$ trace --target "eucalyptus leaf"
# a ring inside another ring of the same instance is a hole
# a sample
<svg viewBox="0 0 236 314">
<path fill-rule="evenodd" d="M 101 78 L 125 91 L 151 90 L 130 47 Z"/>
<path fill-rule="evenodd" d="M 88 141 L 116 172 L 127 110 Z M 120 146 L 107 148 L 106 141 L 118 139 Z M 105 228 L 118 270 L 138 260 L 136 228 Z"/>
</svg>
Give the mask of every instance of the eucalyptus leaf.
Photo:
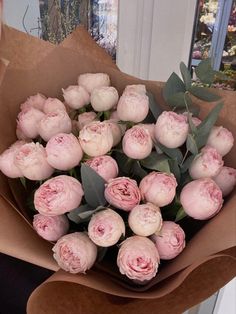
<svg viewBox="0 0 236 314">
<path fill-rule="evenodd" d="M 150 110 L 152 113 L 155 119 L 157 120 L 157 119 L 162 112 L 163 111 L 161 107 L 157 104 L 154 97 L 152 93 L 148 91 L 147 93 L 146 93 L 149 99 L 149 106 Z"/>
<path fill-rule="evenodd" d="M 181 177 L 180 169 L 178 163 L 179 162 L 175 159 L 169 159 L 170 172 L 173 173 L 178 183 L 180 181 Z"/>
<path fill-rule="evenodd" d="M 196 97 L 202 100 L 209 102 L 213 102 L 218 100 L 222 97 L 218 95 L 211 92 L 210 92 L 208 88 L 195 86 L 191 86 L 189 90 L 190 93 Z"/>
<path fill-rule="evenodd" d="M 114 150 L 113 156 L 114 156 L 116 161 L 118 165 L 118 167 L 121 173 L 121 175 L 128 175 L 132 172 L 133 162 L 134 164 L 135 160 L 131 159 L 124 154 L 122 150 Z"/>
<path fill-rule="evenodd" d="M 180 65 L 180 69 L 183 80 L 185 84 L 186 90 L 188 90 L 190 88 L 191 84 L 191 74 L 190 72 L 184 63 L 185 62 L 181 62 Z"/>
<path fill-rule="evenodd" d="M 81 219 L 79 215 L 84 212 L 86 212 L 92 209 L 91 208 L 88 204 L 84 204 L 86 205 L 82 205 L 77 208 L 74 209 L 67 214 L 68 218 L 72 221 L 76 223 L 79 223 Z"/>
<path fill-rule="evenodd" d="M 190 155 L 192 156 L 189 156 L 181 166 L 181 173 L 185 173 L 189 168 L 191 164 L 196 156 L 194 155 Z"/>
<path fill-rule="evenodd" d="M 189 112 L 188 117 L 188 121 L 190 129 L 192 133 L 192 134 L 196 134 L 197 132 L 197 127 L 194 125 L 191 114 Z"/>
<path fill-rule="evenodd" d="M 177 93 L 181 92 L 185 92 L 186 90 L 185 86 L 183 82 L 175 72 L 173 72 L 167 81 L 164 87 L 163 92 L 163 96 L 166 101 L 168 101 L 169 98 Z"/>
<path fill-rule="evenodd" d="M 208 59 L 202 60 L 195 69 L 196 76 L 199 78 L 202 83 L 207 84 L 212 84 L 214 80 L 216 74 L 211 65 L 211 60 L 209 57 Z"/>
<path fill-rule="evenodd" d="M 81 176 L 85 199 L 87 203 L 91 206 L 95 208 L 99 206 L 103 206 L 106 204 L 106 200 L 104 196 L 105 185 L 106 181 L 92 169 L 92 168 L 85 164 L 81 164 Z"/>
<path fill-rule="evenodd" d="M 175 148 L 168 148 L 163 145 L 159 143 L 158 143 L 154 146 L 158 148 L 162 150 L 161 151 L 171 158 L 177 160 L 179 164 L 182 162 L 183 156 L 180 150 L 181 149 Z"/>
<path fill-rule="evenodd" d="M 191 152 L 191 153 L 195 155 L 198 154 L 198 147 L 193 135 L 192 134 L 188 134 L 186 144 L 187 150 Z"/>
<path fill-rule="evenodd" d="M 134 175 L 140 178 L 141 179 L 145 177 L 148 173 L 142 168 L 140 163 L 139 161 L 135 161 L 133 164 L 132 170 L 133 174 Z"/>
<path fill-rule="evenodd" d="M 170 107 L 175 108 L 184 108 L 186 107 L 184 97 L 185 93 L 183 92 L 179 92 L 175 94 L 168 98 L 167 101 L 170 106 Z"/>
<path fill-rule="evenodd" d="M 170 172 L 170 169 L 168 163 L 168 157 L 163 154 L 157 154 L 156 152 L 152 152 L 148 157 L 140 161 L 140 164 L 144 167 L 151 170 L 162 171 L 164 170 L 162 169 L 168 170 L 163 172 Z"/>
<path fill-rule="evenodd" d="M 24 177 L 20 177 L 20 181 L 24 188 L 26 189 L 27 188 L 26 185 L 26 178 Z"/>
<path fill-rule="evenodd" d="M 187 216 L 187 215 L 184 210 L 182 206 L 178 211 L 176 215 L 175 222 L 177 222 L 181 220 Z"/>
</svg>

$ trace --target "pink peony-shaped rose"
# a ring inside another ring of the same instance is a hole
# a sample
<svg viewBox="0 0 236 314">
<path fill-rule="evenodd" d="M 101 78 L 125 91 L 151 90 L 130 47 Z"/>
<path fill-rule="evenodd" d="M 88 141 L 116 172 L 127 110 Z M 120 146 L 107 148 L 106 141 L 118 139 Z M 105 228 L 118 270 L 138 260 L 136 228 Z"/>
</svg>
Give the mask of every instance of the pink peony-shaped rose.
<svg viewBox="0 0 236 314">
<path fill-rule="evenodd" d="M 13 144 L 0 155 L 0 169 L 7 177 L 14 178 L 22 177 L 23 175 L 20 169 L 16 166 L 15 161 L 15 157 L 18 151 L 26 142 L 24 141 L 17 141 Z"/>
<path fill-rule="evenodd" d="M 69 170 L 73 168 L 78 165 L 81 160 L 83 156 L 83 152 L 80 145 L 78 140 L 72 133 L 68 134 L 64 133 L 59 133 L 51 138 L 47 143 L 46 147 L 47 157 L 48 162 L 53 168 L 61 170 Z"/>
<path fill-rule="evenodd" d="M 125 225 L 123 220 L 120 215 L 111 209 L 108 208 L 106 209 L 94 214 L 91 219 L 88 226 L 88 234 L 91 240 L 97 245 L 103 247 L 108 247 L 114 245 L 118 242 L 122 235 L 125 235 Z"/>
<path fill-rule="evenodd" d="M 84 152 L 88 155 L 92 157 L 103 155 L 110 151 L 113 145 L 113 136 L 109 126 L 107 123 L 98 121 L 99 122 L 92 122 L 88 124 L 86 124 L 80 132 L 79 134 L 79 138 L 80 144 Z"/>
<path fill-rule="evenodd" d="M 69 223 L 67 218 L 63 215 L 55 216 L 51 217 L 42 215 L 40 214 L 35 214 L 33 220 L 33 226 L 36 231 L 40 236 L 46 240 L 51 241 L 56 241 L 68 232 L 69 228 Z"/>
<path fill-rule="evenodd" d="M 125 275 L 129 278 L 136 281 L 141 282 L 147 281 L 152 279 L 157 273 L 160 260 L 158 252 L 153 242 L 149 239 L 145 237 L 137 236 L 133 236 L 126 239 L 121 245 L 118 253 L 117 260 L 117 264 L 119 268 L 120 273 Z"/>
<path fill-rule="evenodd" d="M 142 95 L 146 95 L 146 86 L 142 84 L 137 84 L 135 85 L 127 85 L 125 88 L 124 93 L 134 93 L 132 92 L 138 93 Z"/>
<path fill-rule="evenodd" d="M 221 126 L 214 126 L 211 131 L 208 138 L 207 142 L 207 146 L 208 145 L 216 149 L 221 156 L 225 156 L 231 149 L 233 146 L 234 142 L 234 138 L 231 132 L 227 129 Z"/>
<path fill-rule="evenodd" d="M 50 138 L 59 133 L 71 133 L 72 128 L 72 124 L 71 120 L 66 111 L 62 110 L 59 110 L 54 112 L 50 112 L 42 119 L 41 120 L 39 124 L 39 133 L 42 138 L 47 142 Z"/>
<path fill-rule="evenodd" d="M 209 146 L 205 146 L 205 147 L 201 149 L 201 153 L 195 157 L 189 168 L 189 173 L 192 178 L 195 179 L 203 178 L 208 177 L 212 177 L 217 175 L 221 169 L 224 163 L 222 159 L 222 156 L 218 153 L 216 149 Z"/>
<path fill-rule="evenodd" d="M 153 171 L 143 178 L 140 183 L 139 187 L 141 192 L 142 198 L 144 200 L 152 203 L 159 207 L 162 207 L 167 205 L 171 203 L 173 200 L 175 196 L 176 192 L 177 182 L 173 174 L 170 174 L 161 172 L 157 172 Z"/>
<path fill-rule="evenodd" d="M 133 159 L 143 159 L 149 156 L 152 150 L 153 143 L 149 132 L 145 127 L 138 125 L 136 125 L 126 131 L 122 141 L 122 145 L 123 151 L 127 156 Z"/>
<path fill-rule="evenodd" d="M 189 128 L 186 116 L 182 114 L 178 114 L 174 112 L 170 111 L 164 111 L 158 118 L 155 127 L 155 139 L 163 145 L 169 148 L 175 148 L 179 147 L 184 144 L 185 140 L 186 141 Z"/>
<path fill-rule="evenodd" d="M 39 110 L 32 107 L 27 108 L 29 109 L 25 109 L 18 114 L 17 121 L 17 128 L 19 128 L 26 137 L 31 139 L 36 138 L 39 134 L 39 124 L 41 120 L 45 117 L 45 114 Z"/>
<path fill-rule="evenodd" d="M 110 115 L 110 119 L 117 122 L 121 120 L 120 119 L 118 115 L 117 110 L 113 110 L 115 111 L 112 111 Z"/>
<path fill-rule="evenodd" d="M 66 175 L 61 175 L 52 178 L 43 183 L 36 191 L 34 195 L 34 204 L 37 211 L 41 214 L 48 216 L 55 216 L 63 214 L 72 210 L 80 205 L 82 197 L 84 194 L 81 183 L 74 178 Z"/>
<path fill-rule="evenodd" d="M 63 96 L 65 101 L 69 107 L 75 109 L 79 109 L 90 103 L 90 96 L 86 89 L 84 87 L 76 85 L 72 85 L 74 86 L 70 86 L 65 89 L 62 89 L 63 93 Z"/>
<path fill-rule="evenodd" d="M 154 242 L 159 254 L 161 259 L 165 260 L 169 260 L 174 258 L 182 252 L 185 247 L 185 233 L 183 229 L 177 224 L 171 221 L 164 221 L 161 229 L 159 233 L 154 234 L 151 238 L 153 242 Z"/>
<path fill-rule="evenodd" d="M 25 177 L 31 180 L 42 180 L 46 179 L 51 176 L 54 171 L 54 170 L 49 164 L 47 161 L 47 156 L 45 148 L 40 144 L 37 142 L 38 143 L 30 142 L 32 143 L 27 143 L 22 146 L 18 149 L 14 159 L 15 164 L 20 170 L 24 177 Z"/>
<path fill-rule="evenodd" d="M 43 109 L 46 98 L 43 94 L 39 93 L 36 93 L 38 94 L 28 97 L 26 101 L 20 105 L 20 109 L 23 111 L 27 109 L 32 108 L 32 107 L 41 111 L 43 111 Z"/>
<path fill-rule="evenodd" d="M 113 137 L 113 147 L 117 145 L 121 140 L 122 136 L 124 133 L 124 127 L 120 124 L 119 124 L 114 120 L 104 120 L 104 122 L 108 124 L 109 127 Z"/>
<path fill-rule="evenodd" d="M 185 212 L 192 218 L 200 220 L 204 220 L 210 218 L 219 212 L 223 204 L 222 193 L 220 189 L 214 181 L 210 178 L 201 178 L 203 179 L 198 179 L 191 182 L 185 185 L 181 192 L 180 197 L 180 201 L 183 207 Z"/>
<path fill-rule="evenodd" d="M 110 86 L 106 86 L 104 87 L 100 87 L 93 90 L 91 94 L 91 104 L 94 110 L 98 112 L 106 111 L 112 109 L 117 104 L 119 97 L 117 90 L 114 87 Z"/>
<path fill-rule="evenodd" d="M 149 236 L 159 231 L 162 225 L 162 218 L 159 207 L 158 207 L 151 203 L 145 203 L 147 204 L 142 204 L 135 206 L 132 210 L 129 215 L 128 222 L 131 229 L 136 235 L 143 236 Z"/>
<path fill-rule="evenodd" d="M 30 138 L 26 136 L 19 125 L 17 125 L 16 130 L 16 136 L 18 139 L 19 140 L 27 141 L 31 140 Z"/>
<path fill-rule="evenodd" d="M 53 252 L 54 252 L 53 256 L 54 258 L 62 269 L 71 273 L 84 273 L 92 267 L 96 260 L 97 254 L 97 249 L 96 245 L 92 242 L 86 234 L 82 232 L 76 232 L 69 234 L 65 235 L 57 241 L 53 248 Z"/>
<path fill-rule="evenodd" d="M 131 179 L 127 177 L 118 177 L 114 179 L 110 179 L 106 185 L 105 190 L 105 197 L 109 204 L 114 205 L 112 206 L 116 207 L 125 211 L 131 211 L 134 207 L 140 203 L 141 199 L 141 195 L 136 181 Z"/>
<path fill-rule="evenodd" d="M 112 157 L 105 155 L 101 156 L 100 156 L 92 158 L 86 161 L 86 164 L 89 166 L 101 176 L 105 181 L 109 181 L 109 180 L 114 178 L 117 177 L 119 169 L 118 170 L 118 166 L 116 162 Z"/>
<path fill-rule="evenodd" d="M 139 126 L 141 126 L 148 130 L 149 133 L 153 142 L 155 142 L 155 124 L 153 123 L 151 124 L 139 124 Z"/>
<path fill-rule="evenodd" d="M 123 93 L 118 102 L 117 108 L 117 112 L 120 119 L 120 120 L 125 121 L 129 121 L 137 123 L 143 121 L 146 117 L 148 113 L 149 109 L 149 101 L 148 97 L 144 94 L 142 94 L 136 92 L 128 93 Z"/>
<path fill-rule="evenodd" d="M 95 118 L 97 117 L 96 113 L 92 111 L 88 112 L 85 112 L 78 115 L 78 121 L 77 125 L 79 130 L 80 130 L 86 125 L 94 121 L 99 119 Z"/>
<path fill-rule="evenodd" d="M 224 197 L 231 193 L 234 188 L 236 184 L 236 169 L 229 167 L 223 166 L 217 176 L 212 178 L 219 187 L 221 189 L 223 196 Z"/>
<path fill-rule="evenodd" d="M 47 98 L 47 100 L 45 101 L 43 109 L 44 113 L 48 114 L 49 113 L 54 112 L 59 110 L 66 111 L 66 107 L 65 106 L 59 99 L 55 98 Z"/>
<path fill-rule="evenodd" d="M 107 86 L 110 86 L 110 79 L 107 73 L 86 73 L 84 74 L 79 75 L 78 80 L 78 85 L 83 86 L 90 94 L 96 88 Z"/>
</svg>

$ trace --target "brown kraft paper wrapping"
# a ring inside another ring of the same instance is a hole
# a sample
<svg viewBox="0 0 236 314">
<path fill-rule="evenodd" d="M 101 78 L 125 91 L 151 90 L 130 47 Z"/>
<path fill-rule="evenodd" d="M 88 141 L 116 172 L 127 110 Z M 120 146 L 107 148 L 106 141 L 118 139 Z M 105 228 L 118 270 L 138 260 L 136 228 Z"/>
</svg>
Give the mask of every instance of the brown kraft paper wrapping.
<svg viewBox="0 0 236 314">
<path fill-rule="evenodd" d="M 160 271 L 155 279 L 146 287 L 132 290 L 112 269 L 104 267 L 100 270 L 96 267 L 86 275 L 72 275 L 62 271 L 57 272 L 46 282 L 36 290 L 29 301 L 28 313 L 78 313 L 78 307 L 80 303 L 81 313 L 96 313 L 91 307 L 102 309 L 99 313 L 118 312 L 122 303 L 122 311 L 133 313 L 142 313 L 140 305 L 152 313 L 156 312 L 161 313 L 179 313 L 186 308 L 203 300 L 218 289 L 236 275 L 235 247 L 236 241 L 235 227 L 236 223 L 236 194 L 232 193 L 219 214 L 208 222 L 191 240 L 182 254 Z M 139 80 L 119 71 L 110 60 L 105 62 L 104 52 L 92 44 L 86 32 L 78 28 L 68 41 L 56 47 L 52 45 L 36 39 L 10 28 L 4 27 L 4 38 L 0 47 L 1 58 L 10 59 L 9 65 L 6 61 L 1 61 L 0 74 L 2 78 L 0 90 L 0 152 L 7 148 L 15 139 L 15 119 L 19 110 L 19 106 L 28 96 L 39 92 L 52 97 L 61 97 L 61 89 L 77 82 L 77 78 L 80 73 L 93 72 L 105 72 L 109 74 L 113 85 L 121 92 L 127 84 L 144 83 L 153 94 L 158 105 L 166 106 L 162 97 L 162 83 Z M 0 202 L 1 206 L 0 219 L 2 223 L 0 233 L 0 251 L 44 267 L 57 271 L 58 268 L 52 257 L 51 249 L 52 245 L 37 236 L 27 220 L 21 216 L 23 206 L 18 205 L 13 195 L 17 194 L 18 188 L 12 186 L 1 173 L 0 180 Z M 216 91 L 221 94 L 225 104 L 220 116 L 218 123 L 228 127 L 236 137 L 236 121 L 235 92 Z M 227 157 L 226 164 L 230 166 L 236 167 L 235 155 L 236 151 L 236 145 Z M 200 101 L 203 117 L 215 104 L 205 104 Z M 135 299 L 114 299 L 96 290 L 112 295 Z M 94 47 L 90 54 L 86 47 Z M 83 42 L 82 47 L 76 38 Z M 22 56 L 17 58 L 17 52 Z"/>
</svg>

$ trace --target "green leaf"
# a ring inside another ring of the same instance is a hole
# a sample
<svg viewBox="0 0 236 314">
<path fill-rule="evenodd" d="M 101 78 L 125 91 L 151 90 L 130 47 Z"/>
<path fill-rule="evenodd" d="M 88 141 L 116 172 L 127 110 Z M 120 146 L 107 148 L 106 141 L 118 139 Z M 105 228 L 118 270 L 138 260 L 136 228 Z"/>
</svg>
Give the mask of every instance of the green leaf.
<svg viewBox="0 0 236 314">
<path fill-rule="evenodd" d="M 140 161 L 135 161 L 133 164 L 132 170 L 133 174 L 134 175 L 140 178 L 141 179 L 147 175 L 148 174 L 141 166 Z"/>
<path fill-rule="evenodd" d="M 84 191 L 85 199 L 86 201 L 90 206 L 95 208 L 99 206 L 103 206 L 106 204 L 106 200 L 104 196 L 105 185 L 106 181 L 92 169 L 92 168 L 85 164 L 81 164 L 81 175 L 82 183 Z"/>
<path fill-rule="evenodd" d="M 132 171 L 133 163 L 136 161 L 128 157 L 124 154 L 122 150 L 113 150 L 113 155 L 118 165 L 118 167 L 121 173 L 121 175 L 130 175 L 130 174 Z"/>
<path fill-rule="evenodd" d="M 196 142 L 192 134 L 188 134 L 186 144 L 187 150 L 191 152 L 194 155 L 198 154 L 198 147 Z"/>
<path fill-rule="evenodd" d="M 185 93 L 183 92 L 179 92 L 175 94 L 168 98 L 167 101 L 170 106 L 170 107 L 175 108 L 184 108 L 186 107 L 185 103 L 184 98 Z"/>
<path fill-rule="evenodd" d="M 193 134 L 196 134 L 197 132 L 197 128 L 194 124 L 192 120 L 192 118 L 191 114 L 188 114 L 188 121 L 190 129 Z"/>
<path fill-rule="evenodd" d="M 26 185 L 26 178 L 24 177 L 20 177 L 20 181 L 24 188 L 26 189 L 27 188 Z"/>
<path fill-rule="evenodd" d="M 181 173 L 185 173 L 189 168 L 192 162 L 196 156 L 194 155 L 192 155 L 188 157 L 183 164 L 182 166 L 181 164 Z"/>
<path fill-rule="evenodd" d="M 181 79 L 179 77 L 175 72 L 173 72 L 167 81 L 163 89 L 163 96 L 166 101 L 168 101 L 169 98 L 177 93 L 181 92 L 185 92 L 186 90 L 185 86 Z"/>
<path fill-rule="evenodd" d="M 187 91 L 190 87 L 191 85 L 191 74 L 187 67 L 186 66 L 182 61 L 180 64 L 180 69 L 183 80 L 185 84 L 186 89 Z"/>
<path fill-rule="evenodd" d="M 190 93 L 196 97 L 202 100 L 209 102 L 211 102 L 219 100 L 222 97 L 220 96 L 215 94 L 211 92 L 210 92 L 208 88 L 195 86 L 191 86 L 189 90 Z"/>
<path fill-rule="evenodd" d="M 82 205 L 79 207 L 74 209 L 67 214 L 67 217 L 72 221 L 76 223 L 79 223 L 81 221 L 80 214 L 88 211 L 92 209 L 91 208 L 88 204 L 84 204 L 86 205 Z"/>
<path fill-rule="evenodd" d="M 214 81 L 215 76 L 215 72 L 212 67 L 211 64 L 211 60 L 209 57 L 208 59 L 202 60 L 199 64 L 195 69 L 196 76 L 199 78 L 202 83 L 207 84 L 212 84 Z"/>
<path fill-rule="evenodd" d="M 159 143 L 158 142 L 155 146 L 156 150 L 157 149 L 159 148 L 164 153 L 168 156 L 173 159 L 176 159 L 180 165 L 181 161 L 182 163 L 183 156 L 180 150 L 181 149 L 175 148 L 168 148 L 163 145 Z M 158 147 L 156 148 L 156 145 Z"/>
<path fill-rule="evenodd" d="M 140 164 L 144 167 L 148 169 L 153 170 L 165 172 L 170 172 L 169 164 L 168 163 L 168 159 L 165 155 L 161 154 L 157 154 L 156 152 L 152 152 L 148 157 L 140 161 Z"/>
<path fill-rule="evenodd" d="M 212 128 L 217 120 L 219 113 L 223 106 L 223 103 L 218 103 L 209 113 L 207 116 L 201 123 L 197 128 L 197 134 L 195 139 L 198 147 L 199 148 L 203 147 L 207 141 L 209 134 Z"/>
<path fill-rule="evenodd" d="M 181 177 L 180 169 L 178 163 L 179 162 L 175 159 L 169 159 L 170 172 L 173 173 L 178 183 L 180 181 Z"/>
<path fill-rule="evenodd" d="M 187 215 L 184 210 L 182 206 L 178 211 L 176 215 L 175 222 L 177 222 L 181 220 L 187 216 Z"/>
<path fill-rule="evenodd" d="M 152 93 L 148 91 L 147 93 L 146 93 L 149 99 L 149 106 L 150 110 L 152 113 L 155 119 L 155 122 L 159 116 L 162 112 L 163 111 L 161 107 L 157 104 L 154 97 Z"/>
</svg>

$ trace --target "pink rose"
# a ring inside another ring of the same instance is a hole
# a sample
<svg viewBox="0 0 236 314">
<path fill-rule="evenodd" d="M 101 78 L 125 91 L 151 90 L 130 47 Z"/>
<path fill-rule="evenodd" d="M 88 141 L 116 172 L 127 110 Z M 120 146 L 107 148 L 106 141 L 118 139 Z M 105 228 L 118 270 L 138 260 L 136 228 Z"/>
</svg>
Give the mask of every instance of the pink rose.
<svg viewBox="0 0 236 314">
<path fill-rule="evenodd" d="M 114 245 L 118 242 L 122 235 L 125 235 L 125 225 L 123 220 L 120 215 L 113 210 L 108 208 L 108 209 L 103 210 L 94 214 L 91 219 L 88 226 L 88 234 L 90 239 L 97 245 L 103 247 L 108 247 Z"/>
<path fill-rule="evenodd" d="M 119 177 L 114 179 L 110 179 L 106 185 L 105 190 L 105 197 L 109 204 L 113 205 L 113 206 L 123 210 L 126 211 L 131 211 L 134 207 L 140 203 L 141 199 L 141 195 L 137 185 L 137 182 L 127 177 Z"/>
<path fill-rule="evenodd" d="M 105 181 L 109 181 L 109 180 L 114 178 L 117 177 L 119 169 L 118 170 L 118 166 L 116 162 L 112 157 L 105 155 L 101 156 L 100 156 L 92 158 L 86 161 L 87 166 L 88 165 L 102 177 Z"/>
<path fill-rule="evenodd" d="M 125 154 L 129 157 L 133 159 L 143 159 L 149 156 L 152 150 L 153 143 L 152 142 L 151 136 L 149 132 L 146 128 L 142 126 L 136 125 L 126 131 L 122 141 L 122 147 Z"/>
<path fill-rule="evenodd" d="M 0 169 L 7 177 L 14 178 L 22 177 L 23 175 L 20 169 L 16 166 L 15 161 L 15 157 L 18 151 L 26 142 L 24 141 L 17 141 L 13 144 L 0 155 Z"/>
<path fill-rule="evenodd" d="M 88 155 L 92 157 L 103 155 L 110 151 L 112 147 L 113 143 L 113 137 L 108 124 L 104 122 L 92 122 L 88 124 L 86 124 L 80 132 L 79 134 L 79 138 L 80 144 L 84 152 Z"/>
<path fill-rule="evenodd" d="M 207 177 L 212 177 L 217 175 L 220 171 L 224 163 L 221 156 L 217 151 L 217 150 L 209 146 L 205 146 L 205 147 L 201 149 L 201 153 L 195 157 L 195 158 L 191 164 L 189 169 L 189 173 L 190 175 L 193 179 L 197 179 Z"/>
<path fill-rule="evenodd" d="M 47 98 L 47 99 L 44 104 L 43 110 L 46 114 L 58 111 L 59 110 L 66 111 L 66 107 L 65 106 L 59 99 L 55 98 Z"/>
<path fill-rule="evenodd" d="M 169 260 L 174 258 L 182 252 L 185 247 L 185 234 L 183 229 L 177 224 L 171 221 L 164 221 L 160 232 L 155 234 L 151 238 L 153 242 L 154 242 L 159 254 L 161 259 L 165 260 Z"/>
<path fill-rule="evenodd" d="M 153 142 L 155 141 L 155 125 L 154 123 L 152 124 L 139 124 L 139 126 L 141 126 L 148 130 L 149 133 Z"/>
<path fill-rule="evenodd" d="M 158 252 L 153 242 L 145 237 L 137 236 L 133 236 L 126 239 L 121 245 L 118 253 L 117 260 L 117 264 L 119 268 L 120 273 L 126 276 L 132 280 L 143 282 L 151 279 L 156 276 L 160 260 Z"/>
<path fill-rule="evenodd" d="M 182 114 L 178 114 L 174 112 L 170 111 L 164 111 L 158 118 L 155 127 L 155 139 L 163 145 L 169 148 L 176 148 L 182 146 L 186 140 L 189 128 L 186 116 Z"/>
<path fill-rule="evenodd" d="M 73 134 L 59 133 L 51 138 L 47 143 L 46 147 L 47 159 L 48 162 L 53 168 L 61 170 L 69 170 L 73 168 L 78 165 L 83 156 L 83 152 L 80 145 L 78 140 Z"/>
<path fill-rule="evenodd" d="M 92 242 L 86 234 L 82 232 L 76 232 L 69 234 L 65 235 L 57 241 L 53 248 L 53 252 L 54 252 L 53 256 L 54 258 L 62 269 L 71 273 L 84 273 L 92 267 L 96 260 L 97 254 L 97 249 L 96 245 Z"/>
<path fill-rule="evenodd" d="M 199 119 L 199 118 L 192 116 L 192 115 L 190 112 L 191 118 L 191 119 L 193 123 L 196 127 L 200 125 L 202 121 L 202 120 Z M 188 119 L 188 115 L 189 113 L 188 112 L 184 112 L 183 115 L 185 115 Z"/>
<path fill-rule="evenodd" d="M 236 184 L 236 169 L 229 167 L 223 166 L 217 176 L 212 178 L 219 187 L 221 189 L 223 196 L 224 197 L 231 193 L 234 188 Z"/>
<path fill-rule="evenodd" d="M 104 120 L 104 122 L 108 124 L 109 127 L 113 137 L 113 147 L 117 145 L 121 140 L 123 134 L 124 134 L 123 130 L 124 131 L 123 127 L 114 120 Z"/>
<path fill-rule="evenodd" d="M 134 85 L 127 85 L 125 88 L 124 93 L 130 94 L 128 93 L 134 93 L 132 92 L 137 93 L 142 95 L 146 95 L 146 86 L 142 84 L 138 84 Z"/>
<path fill-rule="evenodd" d="M 105 73 L 84 73 L 86 74 L 81 74 L 78 78 L 78 85 L 79 85 L 83 86 L 90 94 L 96 88 L 102 87 L 105 86 L 110 86 L 110 80 L 109 76 Z"/>
<path fill-rule="evenodd" d="M 74 109 L 79 109 L 90 103 L 90 96 L 89 94 L 84 87 L 76 85 L 72 86 L 70 86 L 65 89 L 62 89 L 63 93 L 63 96 L 65 101 L 68 105 L 70 107 Z"/>
<path fill-rule="evenodd" d="M 113 87 L 109 86 L 104 86 L 106 87 L 100 87 L 93 90 L 91 94 L 91 104 L 94 110 L 100 112 L 109 110 L 113 108 L 117 104 L 119 97 L 117 90 Z"/>
<path fill-rule="evenodd" d="M 68 232 L 69 228 L 69 223 L 67 218 L 63 215 L 56 216 L 50 217 L 39 214 L 35 214 L 33 220 L 33 226 L 36 231 L 40 236 L 46 240 L 51 241 L 56 241 Z"/>
<path fill-rule="evenodd" d="M 26 136 L 19 125 L 17 125 L 16 130 L 16 135 L 18 139 L 18 140 L 22 140 L 27 141 L 31 140 L 30 138 Z"/>
<path fill-rule="evenodd" d="M 198 179 L 191 182 L 184 186 L 181 192 L 180 197 L 180 201 L 183 207 L 185 212 L 192 218 L 200 220 L 204 220 L 210 218 L 218 213 L 221 208 L 223 203 L 222 194 L 221 190 L 213 180 L 209 178 L 201 178 L 203 179 Z"/>
<path fill-rule="evenodd" d="M 117 112 L 120 119 L 120 120 L 125 121 L 129 121 L 137 123 L 143 121 L 146 117 L 148 113 L 149 109 L 149 100 L 147 96 L 143 94 L 140 94 L 136 92 L 131 92 L 133 93 L 124 93 L 120 98 L 118 102 L 117 108 Z"/>
<path fill-rule="evenodd" d="M 117 121 L 120 121 L 120 119 L 118 115 L 117 110 L 113 111 L 112 110 L 110 117 L 111 120 L 119 122 Z"/>
<path fill-rule="evenodd" d="M 37 142 L 38 143 L 30 142 L 32 143 L 27 143 L 23 145 L 18 149 L 14 160 L 15 164 L 20 170 L 24 177 L 25 177 L 31 180 L 42 180 L 46 179 L 51 176 L 54 170 L 48 163 L 47 160 L 47 156 L 45 148 L 40 144 Z"/>
<path fill-rule="evenodd" d="M 63 214 L 72 210 L 79 206 L 81 202 L 82 197 L 84 194 L 81 183 L 74 178 L 66 175 L 61 175 L 52 178 L 43 183 L 36 191 L 34 195 L 34 204 L 37 211 L 41 214 L 47 216 L 55 216 Z"/>
<path fill-rule="evenodd" d="M 39 127 L 39 133 L 42 138 L 47 142 L 50 138 L 59 133 L 71 133 L 72 128 L 72 124 L 71 120 L 66 111 L 62 110 L 57 110 L 59 111 L 51 112 L 47 113 L 44 118 L 40 120 Z"/>
<path fill-rule="evenodd" d="M 208 138 L 207 142 L 207 146 L 208 145 L 216 149 L 221 156 L 225 156 L 231 149 L 233 146 L 234 142 L 234 138 L 231 132 L 227 129 L 221 126 L 214 126 L 211 131 Z"/>
<path fill-rule="evenodd" d="M 22 103 L 20 107 L 21 111 L 23 111 L 32 107 L 41 111 L 43 111 L 43 109 L 46 98 L 43 94 L 37 93 L 38 94 L 28 97 L 27 100 L 23 103 Z"/>
<path fill-rule="evenodd" d="M 39 122 L 40 122 L 43 117 L 44 119 L 45 114 L 37 109 L 36 109 L 32 107 L 31 108 L 25 109 L 18 114 L 17 121 L 17 126 L 23 133 L 27 138 L 32 138 L 30 139 L 36 138 L 39 134 L 38 125 L 39 127 Z"/>
<path fill-rule="evenodd" d="M 132 210 L 129 215 L 128 222 L 131 229 L 136 235 L 145 236 L 149 236 L 159 231 L 162 225 L 162 218 L 159 207 L 156 206 L 151 203 L 145 203 L 147 204 L 142 204 L 135 206 Z"/>
<path fill-rule="evenodd" d="M 144 200 L 152 203 L 159 207 L 162 207 L 167 205 L 171 203 L 173 200 L 175 196 L 176 192 L 177 182 L 173 174 L 158 172 L 153 171 L 143 178 L 140 183 L 139 187 L 141 192 L 142 198 Z"/>
<path fill-rule="evenodd" d="M 86 125 L 94 121 L 99 119 L 95 118 L 97 117 L 96 113 L 92 111 L 88 112 L 85 112 L 78 115 L 78 123 L 77 125 L 79 130 L 80 130 Z"/>
</svg>

